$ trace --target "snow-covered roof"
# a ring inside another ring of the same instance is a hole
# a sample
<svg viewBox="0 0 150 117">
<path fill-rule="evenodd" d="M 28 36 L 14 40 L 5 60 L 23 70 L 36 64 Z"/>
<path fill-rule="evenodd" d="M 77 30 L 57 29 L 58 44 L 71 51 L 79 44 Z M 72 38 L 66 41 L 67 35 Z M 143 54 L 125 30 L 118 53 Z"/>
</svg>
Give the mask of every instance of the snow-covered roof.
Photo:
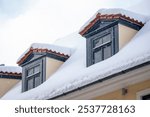
<svg viewBox="0 0 150 117">
<path fill-rule="evenodd" d="M 16 87 L 11 90 L 5 95 L 1 98 L 4 99 L 50 99 L 68 92 L 79 88 L 99 80 L 128 69 L 142 64 L 150 61 L 150 45 L 149 47 L 150 39 L 150 21 L 147 21 L 143 28 L 137 33 L 133 39 L 116 54 L 113 56 L 103 61 L 93 65 L 89 67 L 86 67 L 86 39 L 82 37 L 79 34 L 75 33 L 57 41 L 56 42 L 55 44 L 66 46 L 73 44 L 71 43 L 76 43 L 72 45 L 75 49 L 74 51 L 68 60 L 58 69 L 56 73 L 52 75 L 49 79 L 39 86 L 26 92 L 22 93 L 21 92 L 21 84 L 16 86 Z"/>
<path fill-rule="evenodd" d="M 23 61 L 33 52 L 41 52 L 54 53 L 61 56 L 65 57 L 69 57 L 71 55 L 72 51 L 72 49 L 71 48 L 55 45 L 50 44 L 38 43 L 33 43 L 22 55 L 18 58 L 17 63 L 19 64 L 23 63 L 21 62 Z"/>
<path fill-rule="evenodd" d="M 9 66 L 0 66 L 0 73 L 3 74 L 7 73 L 14 74 L 21 74 L 22 72 L 22 68 L 21 67 Z"/>
<path fill-rule="evenodd" d="M 139 14 L 126 10 L 118 8 L 115 8 L 111 9 L 99 9 L 96 13 L 96 14 L 91 17 L 80 29 L 79 31 L 82 36 L 91 26 L 93 26 L 98 20 L 103 19 L 122 19 L 130 22 L 140 26 L 143 26 L 145 23 L 149 18 L 149 17 Z"/>
</svg>

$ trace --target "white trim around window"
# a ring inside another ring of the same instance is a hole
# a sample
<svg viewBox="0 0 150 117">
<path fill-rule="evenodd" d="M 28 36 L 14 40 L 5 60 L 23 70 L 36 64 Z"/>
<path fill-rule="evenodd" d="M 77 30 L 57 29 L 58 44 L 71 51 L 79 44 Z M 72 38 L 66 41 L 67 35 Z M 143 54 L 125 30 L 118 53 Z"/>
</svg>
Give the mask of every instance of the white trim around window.
<svg viewBox="0 0 150 117">
<path fill-rule="evenodd" d="M 148 88 L 148 89 L 137 92 L 137 100 L 142 100 L 142 97 L 147 95 L 150 94 L 150 88 Z"/>
</svg>

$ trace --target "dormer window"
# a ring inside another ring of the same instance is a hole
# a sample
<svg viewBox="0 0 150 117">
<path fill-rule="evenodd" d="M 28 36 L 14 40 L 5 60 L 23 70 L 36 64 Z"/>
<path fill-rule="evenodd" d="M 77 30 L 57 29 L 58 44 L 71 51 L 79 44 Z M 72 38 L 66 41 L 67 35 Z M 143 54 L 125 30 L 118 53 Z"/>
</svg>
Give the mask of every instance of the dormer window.
<svg viewBox="0 0 150 117">
<path fill-rule="evenodd" d="M 26 74 L 26 77 L 25 75 L 27 84 L 27 90 L 29 90 L 38 86 L 44 82 L 45 80 L 46 79 L 42 77 L 42 72 L 43 74 L 42 69 L 42 64 L 43 66 L 42 61 L 36 61 L 36 62 L 31 64 L 26 67 L 26 72 L 25 70 Z"/>
<path fill-rule="evenodd" d="M 101 35 L 96 38 L 93 39 L 93 63 L 96 63 L 106 59 L 110 57 L 111 57 L 113 52 L 111 51 L 113 50 L 112 46 L 113 40 L 112 42 L 112 37 L 111 33 L 109 33 L 105 35 Z"/>
<path fill-rule="evenodd" d="M 86 37 L 87 39 L 86 46 L 87 62 L 87 66 L 89 66 L 96 63 L 100 62 L 106 59 L 111 57 L 113 55 L 119 51 L 118 43 L 117 28 L 116 24 L 110 22 L 110 24 L 106 26 L 102 27 L 100 32 L 96 32 L 95 34 L 95 32 L 91 35 Z"/>
<path fill-rule="evenodd" d="M 62 47 L 54 45 L 46 44 L 32 44 L 30 48 L 20 57 L 17 63 L 22 67 L 22 92 L 24 92 L 34 88 L 40 85 L 45 81 L 54 73 L 55 73 L 60 66 L 68 59 L 71 53 L 69 52 L 71 52 L 70 48 Z"/>
<path fill-rule="evenodd" d="M 82 27 L 79 33 L 86 38 L 86 65 L 87 67 L 99 62 L 100 62 L 109 58 L 115 54 L 125 46 L 134 36 L 137 32 L 137 31 L 141 29 L 144 24 L 136 19 L 133 19 L 131 15 L 136 16 L 132 13 L 130 13 L 130 16 L 131 17 L 127 16 L 126 15 L 126 11 L 129 16 L 129 14 L 127 11 L 123 10 L 119 9 L 118 10 L 114 9 L 106 10 L 102 9 L 104 10 L 99 10 L 98 14 L 97 14 L 87 23 Z M 112 15 L 111 13 L 112 11 Z"/>
</svg>

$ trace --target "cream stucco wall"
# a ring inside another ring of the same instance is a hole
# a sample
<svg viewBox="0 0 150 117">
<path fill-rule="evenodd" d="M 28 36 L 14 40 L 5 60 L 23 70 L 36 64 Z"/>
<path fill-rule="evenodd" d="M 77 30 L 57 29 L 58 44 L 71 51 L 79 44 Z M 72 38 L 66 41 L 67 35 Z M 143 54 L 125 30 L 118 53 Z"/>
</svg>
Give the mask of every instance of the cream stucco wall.
<svg viewBox="0 0 150 117">
<path fill-rule="evenodd" d="M 137 32 L 137 30 L 135 30 L 126 26 L 125 26 L 121 24 L 118 25 L 119 29 L 119 50 L 123 48 L 135 35 Z"/>
<path fill-rule="evenodd" d="M 1 97 L 13 87 L 17 84 L 20 80 L 13 79 L 1 78 L 0 79 L 0 97 Z"/>
<path fill-rule="evenodd" d="M 56 72 L 59 67 L 63 64 L 63 62 L 58 60 L 46 57 L 46 80 L 55 72 Z"/>
<path fill-rule="evenodd" d="M 92 99 L 101 100 L 136 100 L 137 98 L 137 93 L 139 92 L 150 88 L 150 80 L 146 80 L 148 81 L 141 82 L 133 85 L 131 85 L 127 87 L 126 87 L 128 91 L 129 92 L 125 95 L 122 95 L 122 90 L 120 89 L 110 93 L 100 96 L 98 96 Z"/>
</svg>

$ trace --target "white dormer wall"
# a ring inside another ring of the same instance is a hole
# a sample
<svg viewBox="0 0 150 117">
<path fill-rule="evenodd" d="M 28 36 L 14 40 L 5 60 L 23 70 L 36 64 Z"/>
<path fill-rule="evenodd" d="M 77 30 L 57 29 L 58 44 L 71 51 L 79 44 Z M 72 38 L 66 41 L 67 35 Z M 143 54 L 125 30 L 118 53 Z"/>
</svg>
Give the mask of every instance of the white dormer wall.
<svg viewBox="0 0 150 117">
<path fill-rule="evenodd" d="M 64 62 L 57 60 L 52 58 L 46 57 L 46 80 L 54 73 L 58 70 L 58 69 Z"/>
<path fill-rule="evenodd" d="M 124 46 L 130 42 L 130 41 L 135 35 L 138 31 L 134 29 L 121 24 L 118 24 L 119 30 L 119 34 L 118 32 L 119 36 L 119 50 L 121 50 Z"/>
</svg>

